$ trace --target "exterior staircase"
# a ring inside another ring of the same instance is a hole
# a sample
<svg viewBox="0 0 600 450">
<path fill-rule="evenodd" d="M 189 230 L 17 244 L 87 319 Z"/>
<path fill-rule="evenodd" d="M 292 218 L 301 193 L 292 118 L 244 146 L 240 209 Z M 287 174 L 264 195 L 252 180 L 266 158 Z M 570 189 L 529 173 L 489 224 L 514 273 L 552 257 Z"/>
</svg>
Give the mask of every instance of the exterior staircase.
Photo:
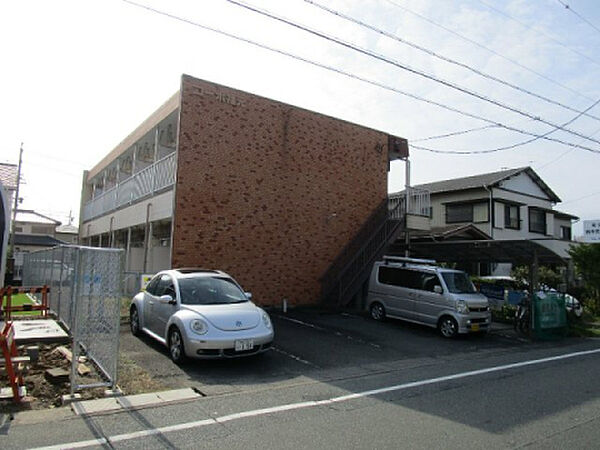
<svg viewBox="0 0 600 450">
<path fill-rule="evenodd" d="M 321 279 L 322 284 L 321 303 L 331 307 L 346 308 L 351 307 L 356 295 L 361 293 L 364 283 L 368 280 L 373 263 L 381 258 L 390 244 L 394 242 L 406 226 L 406 211 L 404 199 L 400 198 L 396 199 L 392 202 L 386 198 L 367 220 L 356 235 L 341 252 Z M 354 306 L 360 307 L 360 303 Z"/>
</svg>

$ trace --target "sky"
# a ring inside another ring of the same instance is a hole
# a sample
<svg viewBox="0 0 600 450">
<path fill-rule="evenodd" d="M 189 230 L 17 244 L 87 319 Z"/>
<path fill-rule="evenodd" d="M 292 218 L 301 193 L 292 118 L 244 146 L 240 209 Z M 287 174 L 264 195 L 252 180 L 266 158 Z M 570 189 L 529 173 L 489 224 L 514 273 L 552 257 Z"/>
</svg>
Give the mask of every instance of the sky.
<svg viewBox="0 0 600 450">
<path fill-rule="evenodd" d="M 239 0 L 378 55 L 378 59 L 223 0 L 139 0 L 135 2 L 187 20 L 180 21 L 121 0 L 0 1 L 0 42 L 3 65 L 0 71 L 0 162 L 17 163 L 21 142 L 23 146 L 22 208 L 32 209 L 67 223 L 70 212 L 78 220 L 83 169 L 90 169 L 176 91 L 183 73 L 408 138 L 411 149 L 411 185 L 523 166 L 531 166 L 563 201 L 555 207 L 584 219 L 600 219 L 600 104 L 580 114 L 600 99 L 600 4 L 595 0 L 254 0 Z M 439 139 L 421 140 L 490 125 L 479 118 L 589 148 L 583 149 L 541 139 L 507 150 L 481 154 L 432 153 L 416 146 L 447 152 L 475 152 L 520 144 L 532 137 L 496 126 Z M 189 22 L 228 32 L 367 80 L 363 81 L 203 29 Z M 405 182 L 404 162 L 394 161 L 389 174 L 389 192 L 402 190 Z M 468 117 L 430 103 L 436 102 L 481 118 Z M 354 20 L 350 21 L 310 4 L 321 4 Z M 580 221 L 574 227 L 574 235 L 582 234 Z M 430 52 L 463 65 L 457 65 L 433 56 Z M 567 126 L 573 133 L 555 127 L 573 121 Z M 406 41 L 426 49 L 428 53 L 407 45 Z M 522 91 L 528 91 L 551 101 L 543 100 Z"/>
</svg>

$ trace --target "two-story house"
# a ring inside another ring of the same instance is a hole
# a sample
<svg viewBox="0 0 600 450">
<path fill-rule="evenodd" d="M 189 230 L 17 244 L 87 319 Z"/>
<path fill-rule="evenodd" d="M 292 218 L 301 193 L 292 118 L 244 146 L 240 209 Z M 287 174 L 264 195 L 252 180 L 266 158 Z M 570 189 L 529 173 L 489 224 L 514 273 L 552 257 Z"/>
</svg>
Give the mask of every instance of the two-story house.
<svg viewBox="0 0 600 450">
<path fill-rule="evenodd" d="M 61 228 L 61 222 L 32 210 L 18 209 L 16 213 L 14 227 L 15 231 L 14 242 L 14 266 L 13 281 L 18 282 L 22 281 L 23 269 L 23 258 L 25 254 L 35 251 L 47 249 L 60 245 L 75 243 L 73 236 L 77 236 L 76 227 L 74 232 L 69 228 L 70 232 L 67 234 L 60 232 Z M 68 241 L 61 237 L 67 236 L 72 240 Z"/>
<path fill-rule="evenodd" d="M 451 238 L 467 241 L 471 240 L 534 241 L 555 253 L 558 257 L 567 259 L 572 236 L 571 227 L 572 223 L 577 217 L 554 209 L 555 205 L 561 201 L 554 191 L 543 181 L 531 167 L 525 167 L 423 184 L 416 187 L 430 192 L 431 208 L 430 212 L 431 230 L 428 234 L 420 233 L 414 234 L 413 238 L 419 240 L 428 239 L 439 242 Z M 492 264 L 479 264 L 479 275 L 509 275 L 511 267 L 509 263 Z M 390 197 L 401 196 L 404 193 L 390 194 Z M 456 254 L 457 262 L 460 262 L 460 254 Z"/>
</svg>

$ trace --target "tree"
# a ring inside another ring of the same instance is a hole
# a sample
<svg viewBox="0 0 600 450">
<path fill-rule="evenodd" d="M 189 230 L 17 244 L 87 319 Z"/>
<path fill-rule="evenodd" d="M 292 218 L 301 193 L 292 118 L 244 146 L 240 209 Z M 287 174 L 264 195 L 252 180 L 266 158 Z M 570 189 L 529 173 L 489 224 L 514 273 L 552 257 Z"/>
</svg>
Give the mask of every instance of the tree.
<svg viewBox="0 0 600 450">
<path fill-rule="evenodd" d="M 571 247 L 569 253 L 574 263 L 576 271 L 581 277 L 584 283 L 586 292 L 590 299 L 594 304 L 596 310 L 600 309 L 600 244 L 581 244 Z"/>
<path fill-rule="evenodd" d="M 557 289 L 562 282 L 563 284 L 563 278 L 561 275 L 550 268 L 545 266 L 540 266 L 538 269 L 538 280 L 539 284 L 550 288 Z M 522 265 L 523 266 L 517 266 L 512 269 L 511 274 L 514 279 L 524 287 L 528 285 L 530 279 L 529 268 L 530 267 Z"/>
</svg>

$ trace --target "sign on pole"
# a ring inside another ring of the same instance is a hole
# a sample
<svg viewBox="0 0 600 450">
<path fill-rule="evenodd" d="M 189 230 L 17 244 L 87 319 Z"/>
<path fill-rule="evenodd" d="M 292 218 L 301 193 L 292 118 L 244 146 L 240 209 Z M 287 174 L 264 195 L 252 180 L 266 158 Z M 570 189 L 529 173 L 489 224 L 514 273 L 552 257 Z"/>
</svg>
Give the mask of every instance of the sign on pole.
<svg viewBox="0 0 600 450">
<path fill-rule="evenodd" d="M 585 243 L 600 243 L 600 219 L 596 220 L 583 220 L 584 233 L 583 238 Z"/>
</svg>

